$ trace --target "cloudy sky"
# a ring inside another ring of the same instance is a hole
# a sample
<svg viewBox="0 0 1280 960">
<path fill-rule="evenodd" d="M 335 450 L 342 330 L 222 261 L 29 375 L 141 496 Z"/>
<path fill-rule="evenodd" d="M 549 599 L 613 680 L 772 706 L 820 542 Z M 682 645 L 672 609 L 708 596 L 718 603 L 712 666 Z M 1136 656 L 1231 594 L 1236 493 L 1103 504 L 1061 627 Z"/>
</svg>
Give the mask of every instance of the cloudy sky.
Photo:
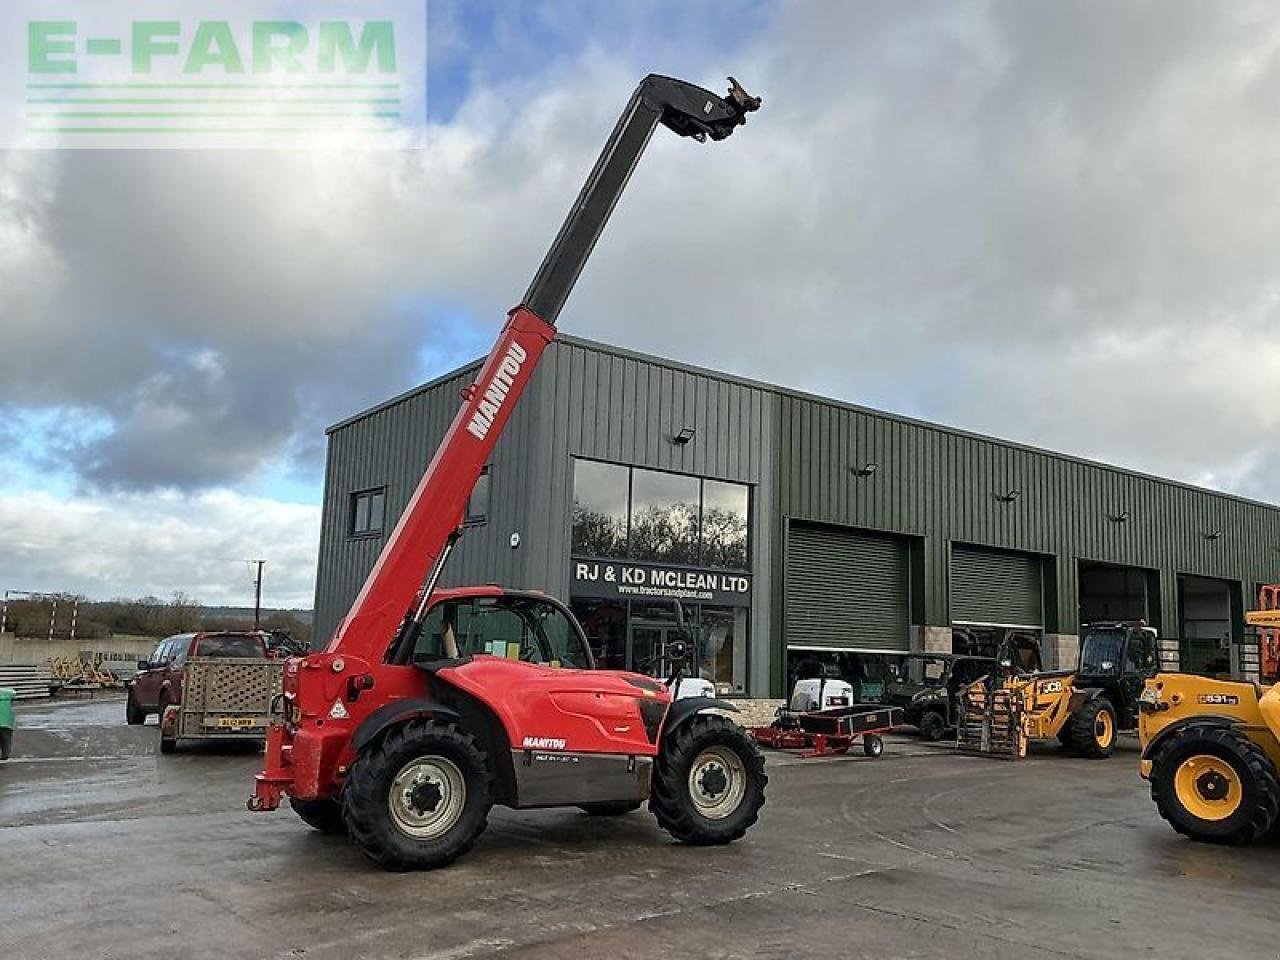
<svg viewBox="0 0 1280 960">
<path fill-rule="evenodd" d="M 718 88 L 731 72 L 766 103 L 745 130 L 715 149 L 657 136 L 560 321 L 567 332 L 1267 500 L 1280 502 L 1280 338 L 1280 125 L 1280 11 L 1270 2 L 1047 3 L 881 2 L 446 2 L 430 0 L 426 150 L 290 152 L 78 151 L 0 152 L 0 589 L 76 590 L 94 597 L 187 591 L 212 604 L 247 600 L 246 557 L 267 558 L 267 603 L 311 606 L 326 425 L 482 353 L 533 271 L 634 82 L 653 70 Z"/>
</svg>

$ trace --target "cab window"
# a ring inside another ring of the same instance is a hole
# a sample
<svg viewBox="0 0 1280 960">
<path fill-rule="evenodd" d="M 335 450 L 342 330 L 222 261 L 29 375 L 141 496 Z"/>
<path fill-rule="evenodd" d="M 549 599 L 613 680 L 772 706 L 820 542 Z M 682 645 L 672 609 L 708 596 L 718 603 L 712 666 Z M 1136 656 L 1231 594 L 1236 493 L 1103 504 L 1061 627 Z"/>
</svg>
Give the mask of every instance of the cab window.
<svg viewBox="0 0 1280 960">
<path fill-rule="evenodd" d="M 532 615 L 536 632 L 540 634 L 545 643 L 553 664 L 570 668 L 586 669 L 591 665 L 577 631 L 563 611 L 549 603 L 538 603 L 533 605 Z"/>
<path fill-rule="evenodd" d="M 173 640 L 168 652 L 168 656 L 171 663 L 180 666 L 185 664 L 192 642 L 192 638 L 188 637 Z"/>
<path fill-rule="evenodd" d="M 422 633 L 411 655 L 414 663 L 447 657 L 446 637 L 452 635 L 459 656 L 491 655 L 547 665 L 586 668 L 591 662 L 577 630 L 567 616 L 553 604 L 532 598 L 502 597 L 444 602 L 432 609 L 424 622 Z"/>
<path fill-rule="evenodd" d="M 172 645 L 172 640 L 165 640 L 159 644 L 151 656 L 150 663 L 154 666 L 163 666 L 167 661 L 167 657 Z"/>
</svg>

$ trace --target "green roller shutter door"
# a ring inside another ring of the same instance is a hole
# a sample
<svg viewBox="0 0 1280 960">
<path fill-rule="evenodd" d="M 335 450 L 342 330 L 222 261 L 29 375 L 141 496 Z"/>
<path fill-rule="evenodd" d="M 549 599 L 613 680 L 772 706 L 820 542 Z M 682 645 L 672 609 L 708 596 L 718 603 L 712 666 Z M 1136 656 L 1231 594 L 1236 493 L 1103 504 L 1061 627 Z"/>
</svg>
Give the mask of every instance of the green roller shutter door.
<svg viewBox="0 0 1280 960">
<path fill-rule="evenodd" d="M 801 524 L 790 525 L 786 565 L 786 642 L 794 646 L 904 651 L 909 649 L 909 583 L 907 543 L 899 539 Z"/>
<path fill-rule="evenodd" d="M 950 606 L 952 622 L 1040 627 L 1044 624 L 1043 603 L 1043 565 L 1039 556 L 956 545 L 952 547 L 950 578 Z"/>
</svg>

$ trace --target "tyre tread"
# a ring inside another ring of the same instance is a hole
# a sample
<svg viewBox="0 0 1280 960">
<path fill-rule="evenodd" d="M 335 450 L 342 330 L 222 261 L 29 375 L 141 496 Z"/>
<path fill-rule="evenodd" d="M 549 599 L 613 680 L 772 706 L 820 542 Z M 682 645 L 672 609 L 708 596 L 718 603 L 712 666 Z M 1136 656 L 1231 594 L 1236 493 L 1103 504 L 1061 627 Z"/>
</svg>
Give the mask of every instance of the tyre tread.
<svg viewBox="0 0 1280 960">
<path fill-rule="evenodd" d="M 699 713 L 665 738 L 654 768 L 650 806 L 660 826 L 680 842 L 689 845 L 722 845 L 738 840 L 757 822 L 760 809 L 765 802 L 764 788 L 768 781 L 763 755 L 740 727 L 722 716 Z M 685 786 L 677 770 L 686 769 L 702 743 L 736 741 L 748 749 L 738 752 L 744 761 L 748 782 L 748 793 L 742 800 L 748 811 L 730 830 L 707 831 L 685 797 Z"/>
<path fill-rule="evenodd" d="M 491 805 L 488 761 L 476 738 L 464 731 L 457 724 L 436 722 L 420 718 L 395 727 L 358 758 L 353 765 L 342 793 L 343 819 L 350 837 L 370 859 L 387 869 L 397 871 L 444 866 L 468 852 L 487 825 L 488 812 Z M 467 783 L 468 791 L 478 790 L 482 810 L 468 829 L 453 840 L 446 851 L 428 863 L 403 853 L 392 840 L 386 807 L 386 797 L 379 789 L 378 768 L 391 764 L 396 753 L 417 737 L 447 741 L 471 756 L 484 774 L 479 784 Z M 382 821 L 388 821 L 384 829 L 378 829 Z"/>
<path fill-rule="evenodd" d="M 1071 748 L 1081 756 L 1090 759 L 1104 759 L 1110 756 L 1115 747 L 1118 718 L 1116 712 L 1108 700 L 1101 696 L 1086 703 L 1070 717 L 1067 723 Z M 1112 744 L 1104 749 L 1097 745 L 1094 733 L 1094 727 L 1097 715 L 1104 710 L 1110 711 L 1112 716 Z"/>
<path fill-rule="evenodd" d="M 1154 758 L 1151 780 L 1151 796 L 1159 813 L 1177 833 L 1198 841 L 1237 846 L 1250 844 L 1264 837 L 1280 825 L 1280 779 L 1271 760 L 1259 745 L 1237 730 L 1224 727 L 1192 727 L 1176 732 Z M 1179 821 L 1175 809 L 1160 789 L 1161 776 L 1156 774 L 1171 754 L 1196 737 L 1226 748 L 1242 760 L 1254 779 L 1257 795 L 1254 811 L 1241 828 L 1230 834 L 1216 835 L 1197 832 Z"/>
</svg>

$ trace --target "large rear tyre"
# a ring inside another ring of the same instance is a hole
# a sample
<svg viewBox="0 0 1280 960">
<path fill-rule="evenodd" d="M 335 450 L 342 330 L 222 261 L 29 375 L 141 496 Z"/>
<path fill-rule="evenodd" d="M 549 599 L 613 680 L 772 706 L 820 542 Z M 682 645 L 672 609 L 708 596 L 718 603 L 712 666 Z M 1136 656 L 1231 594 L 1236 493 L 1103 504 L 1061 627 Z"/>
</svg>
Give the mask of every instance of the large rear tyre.
<svg viewBox="0 0 1280 960">
<path fill-rule="evenodd" d="M 919 733 L 922 740 L 929 742 L 936 742 L 942 740 L 947 730 L 947 722 L 943 714 L 935 710 L 928 710 L 921 715 L 918 725 Z"/>
<path fill-rule="evenodd" d="M 1093 759 L 1104 759 L 1111 755 L 1115 747 L 1117 732 L 1117 720 L 1115 711 L 1108 700 L 1100 696 L 1081 706 L 1067 722 L 1070 732 L 1070 740 L 1073 747 L 1081 756 Z"/>
<path fill-rule="evenodd" d="M 741 838 L 756 821 L 765 800 L 764 789 L 767 783 L 762 753 L 741 727 L 721 716 L 698 714 L 664 737 L 655 765 L 650 806 L 660 826 L 680 842 L 693 845 L 723 845 Z"/>
<path fill-rule="evenodd" d="M 455 725 L 416 719 L 396 728 L 362 754 L 353 765 L 343 796 L 343 817 L 351 837 L 369 858 L 389 870 L 429 869 L 444 866 L 469 850 L 486 825 L 491 803 L 488 762 L 476 739 Z"/>
<path fill-rule="evenodd" d="M 302 800 L 290 797 L 289 802 L 290 806 L 303 822 L 317 831 L 329 835 L 341 835 L 347 832 L 342 813 L 342 804 L 336 799 L 330 798 L 311 800 Z"/>
<path fill-rule="evenodd" d="M 643 805 L 643 801 L 621 801 L 617 802 L 604 802 L 585 804 L 580 805 L 580 809 L 588 815 L 595 817 L 614 817 L 628 814 L 637 810 Z"/>
<path fill-rule="evenodd" d="M 1151 776 L 1151 794 L 1159 812 L 1177 832 L 1197 841 L 1241 845 L 1260 840 L 1280 822 L 1280 785 L 1274 765 L 1263 749 L 1238 730 L 1224 727 L 1192 727 L 1176 732 L 1154 757 Z"/>
</svg>

